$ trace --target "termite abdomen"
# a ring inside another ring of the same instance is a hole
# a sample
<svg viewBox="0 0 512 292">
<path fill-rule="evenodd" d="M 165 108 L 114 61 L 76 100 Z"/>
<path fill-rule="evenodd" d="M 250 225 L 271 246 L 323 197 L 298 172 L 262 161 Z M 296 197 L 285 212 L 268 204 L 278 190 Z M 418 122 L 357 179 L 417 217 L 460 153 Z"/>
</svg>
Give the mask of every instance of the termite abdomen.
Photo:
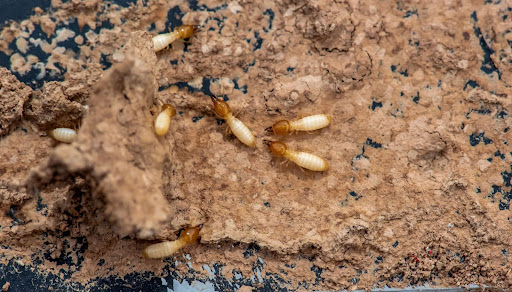
<svg viewBox="0 0 512 292">
<path fill-rule="evenodd" d="M 153 38 L 153 48 L 155 52 L 162 50 L 167 47 L 173 42 L 179 38 L 184 39 L 191 37 L 194 34 L 195 30 L 199 28 L 199 26 L 193 25 L 182 25 L 175 29 L 171 32 L 157 35 Z"/>
<path fill-rule="evenodd" d="M 186 229 L 181 232 L 180 236 L 177 240 L 171 241 L 166 241 L 150 245 L 143 250 L 142 253 L 145 258 L 162 258 L 170 256 L 180 249 L 184 247 L 197 241 L 201 227 L 200 225 L 195 227 L 191 227 Z"/>
<path fill-rule="evenodd" d="M 301 167 L 307 169 L 314 171 L 324 171 L 328 170 L 329 166 L 327 162 L 323 159 L 315 155 L 309 153 L 291 150 L 287 146 L 285 143 L 278 141 L 272 141 L 264 140 L 264 143 L 269 146 L 270 150 L 274 155 L 278 156 L 282 156 L 294 162 Z"/>
<path fill-rule="evenodd" d="M 65 143 L 70 143 L 76 138 L 77 134 L 75 130 L 68 128 L 56 128 L 50 132 L 52 137 L 56 140 Z"/>
<path fill-rule="evenodd" d="M 271 127 L 266 128 L 266 132 L 273 132 L 279 135 L 284 135 L 289 133 L 293 131 L 311 131 L 320 129 L 325 127 L 329 125 L 332 119 L 331 115 L 319 114 L 317 115 L 308 116 L 295 121 L 281 120 L 277 122 Z"/>
<path fill-rule="evenodd" d="M 162 106 L 162 110 L 155 120 L 154 127 L 155 125 L 155 133 L 160 136 L 165 135 L 168 131 L 170 126 L 171 120 L 171 119 L 175 114 L 175 110 L 173 106 L 169 104 L 165 104 Z"/>
<path fill-rule="evenodd" d="M 214 96 L 210 96 L 212 100 L 214 108 L 214 112 L 221 117 L 226 120 L 227 123 L 234 135 L 243 143 L 248 146 L 253 147 L 255 146 L 256 140 L 254 136 L 247 126 L 241 121 L 235 117 L 234 117 L 228 104 L 224 101 L 220 100 Z"/>
</svg>

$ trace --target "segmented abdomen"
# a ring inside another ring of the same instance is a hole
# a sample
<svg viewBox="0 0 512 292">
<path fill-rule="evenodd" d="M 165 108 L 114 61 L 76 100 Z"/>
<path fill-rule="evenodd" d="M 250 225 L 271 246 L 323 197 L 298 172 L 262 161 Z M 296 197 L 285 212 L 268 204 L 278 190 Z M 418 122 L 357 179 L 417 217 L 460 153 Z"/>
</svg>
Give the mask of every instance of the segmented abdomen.
<svg viewBox="0 0 512 292">
<path fill-rule="evenodd" d="M 186 245 L 186 243 L 185 243 L 178 239 L 179 240 L 171 241 L 166 241 L 148 246 L 143 251 L 143 253 L 144 257 L 149 258 L 162 258 L 170 256 L 176 252 L 178 250 Z"/>
<path fill-rule="evenodd" d="M 255 144 L 255 138 L 254 136 L 247 126 L 242 122 L 236 118 L 234 117 L 227 117 L 226 120 L 231 130 L 236 137 L 243 143 L 248 146 L 253 147 Z"/>
<path fill-rule="evenodd" d="M 304 168 L 314 171 L 324 171 L 328 170 L 329 166 L 327 162 L 323 159 L 315 155 L 309 153 L 292 151 L 288 150 L 285 156 L 294 162 L 298 165 Z"/>
<path fill-rule="evenodd" d="M 179 37 L 178 33 L 177 33 L 173 31 L 173 32 L 158 35 L 152 38 L 155 52 L 162 50 L 171 44 L 174 41 L 179 38 Z"/>
<path fill-rule="evenodd" d="M 165 135 L 168 131 L 170 126 L 171 118 L 171 117 L 168 112 L 164 111 L 157 116 L 157 117 L 154 124 L 155 124 L 155 130 L 156 134 L 160 136 Z"/>
<path fill-rule="evenodd" d="M 72 129 L 66 128 L 57 128 L 51 131 L 51 133 L 52 137 L 57 140 L 61 142 L 67 143 L 71 143 L 75 138 L 77 135 L 76 131 Z"/>
<path fill-rule="evenodd" d="M 314 115 L 303 118 L 293 122 L 291 122 L 291 126 L 292 130 L 301 131 L 311 131 L 323 128 L 330 124 L 331 120 L 332 119 L 330 115 L 320 114 L 316 115 Z"/>
</svg>

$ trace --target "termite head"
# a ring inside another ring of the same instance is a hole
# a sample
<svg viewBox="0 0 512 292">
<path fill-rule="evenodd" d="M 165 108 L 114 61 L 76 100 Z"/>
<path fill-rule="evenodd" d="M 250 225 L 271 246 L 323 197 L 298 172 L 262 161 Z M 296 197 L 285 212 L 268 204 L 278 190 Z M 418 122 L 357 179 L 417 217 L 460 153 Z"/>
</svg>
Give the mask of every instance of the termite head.
<svg viewBox="0 0 512 292">
<path fill-rule="evenodd" d="M 214 107 L 214 109 L 215 113 L 221 117 L 224 117 L 230 113 L 231 113 L 231 110 L 228 104 L 212 95 L 211 97 Z"/>
<path fill-rule="evenodd" d="M 182 239 L 187 243 L 194 243 L 197 239 L 199 235 L 199 232 L 201 228 L 201 226 L 198 226 L 194 227 L 188 228 L 182 231 L 180 235 L 180 239 Z"/>
<path fill-rule="evenodd" d="M 194 34 L 195 30 L 199 28 L 199 26 L 195 25 L 182 25 L 177 28 L 178 35 L 179 33 L 180 38 L 184 39 L 189 38 Z"/>
<path fill-rule="evenodd" d="M 273 125 L 274 126 L 264 129 L 268 132 L 273 132 L 278 135 L 284 135 L 289 133 L 291 129 L 290 124 L 291 123 L 287 120 L 281 120 L 277 122 Z"/>
<path fill-rule="evenodd" d="M 175 115 L 175 109 L 172 105 L 168 104 L 164 104 L 162 107 L 162 112 L 165 111 L 169 111 L 169 114 L 171 117 Z"/>
<path fill-rule="evenodd" d="M 263 143 L 269 146 L 270 149 L 273 154 L 277 156 L 283 156 L 287 150 L 287 147 L 285 143 L 278 141 L 272 141 L 264 140 Z"/>
</svg>

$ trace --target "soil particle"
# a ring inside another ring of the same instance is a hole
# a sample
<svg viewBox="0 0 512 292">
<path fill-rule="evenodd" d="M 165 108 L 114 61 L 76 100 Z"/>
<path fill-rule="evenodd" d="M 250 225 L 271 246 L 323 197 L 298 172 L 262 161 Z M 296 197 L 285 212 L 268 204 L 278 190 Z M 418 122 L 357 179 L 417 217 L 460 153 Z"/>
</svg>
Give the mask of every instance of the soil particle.
<svg viewBox="0 0 512 292">
<path fill-rule="evenodd" d="M 13 129 L 21 120 L 21 115 L 22 117 L 24 103 L 29 99 L 32 94 L 32 90 L 27 86 L 17 80 L 15 76 L 13 76 L 11 72 L 5 68 L 0 68 L 0 118 L 1 116 L 0 125 L 0 137 L 10 133 Z"/>
<path fill-rule="evenodd" d="M 2 287 L 3 292 L 4 291 L 8 291 L 10 287 L 10 282 L 6 282 Z"/>
</svg>

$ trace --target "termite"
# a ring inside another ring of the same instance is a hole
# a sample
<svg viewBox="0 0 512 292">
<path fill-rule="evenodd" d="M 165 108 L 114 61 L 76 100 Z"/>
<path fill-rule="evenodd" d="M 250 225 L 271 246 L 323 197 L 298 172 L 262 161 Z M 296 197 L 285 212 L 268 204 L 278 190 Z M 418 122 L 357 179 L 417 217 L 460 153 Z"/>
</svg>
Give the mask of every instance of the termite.
<svg viewBox="0 0 512 292">
<path fill-rule="evenodd" d="M 264 143 L 269 146 L 270 150 L 274 155 L 279 156 L 283 156 L 288 159 L 294 162 L 301 167 L 307 169 L 314 171 L 325 171 L 329 169 L 328 163 L 323 159 L 315 155 L 309 153 L 290 150 L 285 143 L 278 141 L 273 141 L 263 140 Z"/>
<path fill-rule="evenodd" d="M 170 126 L 171 120 L 171 119 L 175 114 L 175 110 L 173 106 L 169 104 L 165 104 L 162 106 L 162 110 L 155 120 L 154 125 L 156 134 L 159 136 L 165 135 L 168 131 Z"/>
<path fill-rule="evenodd" d="M 178 239 L 173 241 L 166 241 L 159 243 L 151 245 L 145 248 L 142 253 L 145 258 L 162 258 L 170 256 L 180 249 L 184 247 L 197 241 L 201 227 L 202 226 L 197 226 L 188 228 L 182 231 Z"/>
<path fill-rule="evenodd" d="M 297 120 L 298 121 L 281 120 L 277 122 L 272 126 L 265 129 L 268 132 L 273 132 L 279 135 L 284 135 L 292 132 L 293 131 L 311 131 L 323 128 L 329 125 L 332 120 L 331 115 L 321 114 L 320 114 L 310 116 Z"/>
<path fill-rule="evenodd" d="M 173 42 L 178 39 L 185 39 L 190 37 L 194 34 L 195 30 L 199 28 L 199 26 L 193 25 L 181 25 L 175 29 L 171 32 L 163 34 L 160 34 L 154 37 L 153 38 L 154 51 L 157 52 L 167 47 Z"/>
<path fill-rule="evenodd" d="M 235 117 L 234 117 L 228 104 L 224 101 L 220 100 L 214 96 L 211 96 L 212 101 L 214 106 L 214 110 L 216 114 L 225 119 L 230 128 L 233 133 L 241 142 L 250 147 L 254 147 L 256 141 L 255 137 L 249 129 L 245 124 Z"/>
<path fill-rule="evenodd" d="M 58 141 L 65 143 L 70 143 L 76 138 L 77 134 L 78 133 L 74 130 L 69 128 L 56 128 L 50 132 L 51 136 Z"/>
</svg>

